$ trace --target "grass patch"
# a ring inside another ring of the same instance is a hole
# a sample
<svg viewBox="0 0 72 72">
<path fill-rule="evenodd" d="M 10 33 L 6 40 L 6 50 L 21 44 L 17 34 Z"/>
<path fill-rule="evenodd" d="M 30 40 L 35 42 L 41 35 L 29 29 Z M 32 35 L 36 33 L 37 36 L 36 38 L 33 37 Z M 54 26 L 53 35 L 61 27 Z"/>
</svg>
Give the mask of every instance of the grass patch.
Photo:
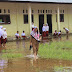
<svg viewBox="0 0 72 72">
<path fill-rule="evenodd" d="M 45 45 L 41 44 L 40 43 L 39 50 L 39 55 L 44 58 L 58 59 L 68 60 L 72 60 L 72 42 L 68 41 L 64 41 L 66 42 L 52 42 L 49 44 L 46 43 Z"/>
<path fill-rule="evenodd" d="M 18 58 L 23 57 L 23 54 L 19 53 L 12 53 L 14 54 L 10 53 L 4 53 L 6 54 L 2 54 L 2 58 Z"/>
<path fill-rule="evenodd" d="M 20 52 L 22 50 L 17 51 L 19 50 L 13 49 L 6 49 L 8 50 L 3 50 L 1 51 L 2 53 L 1 57 L 4 58 L 20 58 L 25 56 Z"/>
</svg>

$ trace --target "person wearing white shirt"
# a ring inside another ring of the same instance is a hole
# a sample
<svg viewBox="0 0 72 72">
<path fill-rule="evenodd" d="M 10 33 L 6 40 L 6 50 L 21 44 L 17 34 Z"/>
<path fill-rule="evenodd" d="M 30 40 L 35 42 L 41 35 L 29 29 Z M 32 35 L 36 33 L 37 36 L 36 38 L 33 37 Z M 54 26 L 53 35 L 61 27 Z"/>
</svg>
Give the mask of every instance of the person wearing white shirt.
<svg viewBox="0 0 72 72">
<path fill-rule="evenodd" d="M 63 28 L 66 32 L 66 37 L 68 40 L 69 31 L 70 30 L 64 27 Z"/>
<path fill-rule="evenodd" d="M 2 31 L 3 27 L 4 26 L 0 26 L 0 46 L 2 46 L 3 40 L 3 29 Z"/>
<path fill-rule="evenodd" d="M 56 38 L 58 34 L 56 29 L 53 35 L 55 38 Z"/>
<path fill-rule="evenodd" d="M 32 21 L 32 31 L 34 28 L 34 23 Z"/>
<path fill-rule="evenodd" d="M 61 29 L 58 33 L 58 37 L 61 38 Z"/>
<path fill-rule="evenodd" d="M 21 35 L 23 39 L 26 39 L 25 32 L 24 30 L 23 33 Z"/>
<path fill-rule="evenodd" d="M 48 36 L 49 31 L 49 27 L 47 23 L 46 24 L 46 36 Z"/>
<path fill-rule="evenodd" d="M 3 33 L 3 47 L 4 45 L 4 48 L 7 41 L 7 35 L 6 28 L 3 28 L 4 32 Z"/>
<path fill-rule="evenodd" d="M 21 39 L 21 37 L 19 35 L 19 31 L 17 31 L 17 33 L 15 35 L 17 39 Z"/>
<path fill-rule="evenodd" d="M 46 37 L 46 29 L 45 24 L 43 24 L 42 31 L 42 37 Z"/>
</svg>

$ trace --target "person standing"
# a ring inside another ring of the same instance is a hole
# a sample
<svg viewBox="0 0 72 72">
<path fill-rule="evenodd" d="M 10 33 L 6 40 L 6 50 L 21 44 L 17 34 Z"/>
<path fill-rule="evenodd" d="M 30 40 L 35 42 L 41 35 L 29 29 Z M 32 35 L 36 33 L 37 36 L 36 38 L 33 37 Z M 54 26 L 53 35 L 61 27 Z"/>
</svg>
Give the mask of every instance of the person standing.
<svg viewBox="0 0 72 72">
<path fill-rule="evenodd" d="M 43 24 L 42 31 L 42 37 L 46 37 L 46 29 L 45 24 Z"/>
<path fill-rule="evenodd" d="M 47 23 L 46 24 L 46 36 L 48 36 L 49 31 L 49 27 Z"/>
<path fill-rule="evenodd" d="M 39 46 L 39 42 L 41 39 L 40 35 L 38 31 L 38 28 L 35 26 L 33 31 L 32 31 L 30 35 L 31 35 L 30 40 L 30 45 L 32 43 L 33 48 L 33 52 L 35 60 L 36 60 L 37 55 Z"/>
<path fill-rule="evenodd" d="M 32 22 L 32 31 L 34 28 L 34 22 Z"/>
<path fill-rule="evenodd" d="M 7 35 L 6 28 L 3 28 L 4 32 L 3 33 L 3 46 L 4 48 L 7 41 Z"/>
<path fill-rule="evenodd" d="M 66 37 L 68 40 L 69 31 L 70 30 L 64 27 L 63 28 L 66 32 Z"/>
<path fill-rule="evenodd" d="M 2 48 L 3 38 L 3 29 L 2 31 L 3 27 L 4 26 L 0 26 L 0 45 Z"/>
</svg>

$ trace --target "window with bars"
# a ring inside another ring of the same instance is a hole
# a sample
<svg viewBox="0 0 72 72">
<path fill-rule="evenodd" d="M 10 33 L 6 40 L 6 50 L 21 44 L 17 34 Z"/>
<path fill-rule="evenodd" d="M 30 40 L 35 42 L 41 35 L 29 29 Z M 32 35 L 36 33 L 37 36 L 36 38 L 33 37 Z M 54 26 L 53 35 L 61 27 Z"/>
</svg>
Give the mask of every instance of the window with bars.
<svg viewBox="0 0 72 72">
<path fill-rule="evenodd" d="M 64 22 L 64 14 L 60 14 L 60 22 Z M 57 13 L 56 15 L 56 23 L 57 21 Z"/>
<path fill-rule="evenodd" d="M 26 15 L 24 15 L 24 24 L 28 24 L 28 14 Z"/>
<path fill-rule="evenodd" d="M 11 23 L 10 19 L 10 15 L 0 15 L 0 24 L 10 24 Z"/>
</svg>

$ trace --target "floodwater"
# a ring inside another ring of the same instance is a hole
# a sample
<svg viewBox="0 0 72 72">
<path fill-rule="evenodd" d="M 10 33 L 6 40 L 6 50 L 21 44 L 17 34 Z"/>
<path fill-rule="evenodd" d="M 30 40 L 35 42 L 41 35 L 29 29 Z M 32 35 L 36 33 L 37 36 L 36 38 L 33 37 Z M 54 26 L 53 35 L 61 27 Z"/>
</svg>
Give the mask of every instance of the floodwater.
<svg viewBox="0 0 72 72">
<path fill-rule="evenodd" d="M 1 52 L 3 49 L 8 50 L 12 49 L 15 50 L 14 53 L 21 53 L 25 55 L 23 58 L 14 58 L 12 59 L 8 58 L 10 59 L 6 58 L 7 59 L 3 58 L 5 59 L 1 58 L 0 59 L 0 72 L 72 72 L 72 61 L 63 60 L 59 60 L 49 59 L 41 58 L 39 57 L 36 61 L 32 58 L 26 57 L 24 57 L 32 54 L 32 50 L 29 50 L 29 41 L 16 41 L 12 42 L 7 42 L 6 47 L 7 48 L 0 48 L 0 55 L 4 54 Z M 65 37 L 62 37 L 62 40 L 65 41 L 66 40 Z M 71 38 L 72 38 L 72 36 L 70 36 L 69 39 L 70 40 L 72 40 Z M 59 40 L 58 38 L 57 40 Z"/>
</svg>

